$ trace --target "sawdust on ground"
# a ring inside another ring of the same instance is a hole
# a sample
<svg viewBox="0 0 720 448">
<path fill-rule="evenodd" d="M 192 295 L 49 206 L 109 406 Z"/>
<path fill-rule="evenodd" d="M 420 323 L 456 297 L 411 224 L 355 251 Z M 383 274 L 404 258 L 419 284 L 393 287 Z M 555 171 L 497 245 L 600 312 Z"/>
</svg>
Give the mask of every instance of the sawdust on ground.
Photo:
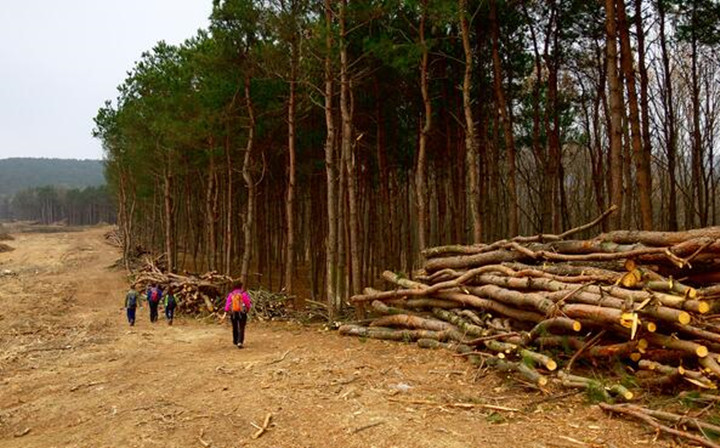
<svg viewBox="0 0 720 448">
<path fill-rule="evenodd" d="M 104 226 L 79 232 L 15 234 L 15 251 L 0 254 L 0 271 L 11 274 L 0 276 L 0 447 L 363 447 L 588 447 L 677 446 L 668 439 L 655 440 L 655 434 L 640 425 L 605 415 L 595 406 L 587 404 L 582 394 L 557 399 L 558 390 L 549 395 L 496 373 L 479 375 L 467 362 L 444 351 L 425 351 L 398 343 L 344 338 L 321 327 L 277 322 L 248 324 L 245 350 L 232 347 L 230 326 L 179 317 L 173 326 L 149 323 L 147 308 L 139 308 L 137 326 L 128 327 L 122 305 L 127 284 L 123 271 L 111 267 L 120 254 L 103 240 Z M 267 430 L 256 436 L 270 414 Z M 470 403 L 472 407 L 455 407 L 455 403 Z"/>
</svg>

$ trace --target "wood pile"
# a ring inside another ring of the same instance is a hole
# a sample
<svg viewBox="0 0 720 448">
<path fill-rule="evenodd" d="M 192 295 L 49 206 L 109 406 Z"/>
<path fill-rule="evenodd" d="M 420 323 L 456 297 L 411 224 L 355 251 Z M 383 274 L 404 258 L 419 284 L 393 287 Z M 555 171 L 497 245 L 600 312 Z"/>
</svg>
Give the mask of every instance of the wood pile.
<svg viewBox="0 0 720 448">
<path fill-rule="evenodd" d="M 108 231 L 104 234 L 104 238 L 106 242 L 112 246 L 122 248 L 123 244 L 122 238 L 119 233 L 117 228 Z"/>
<path fill-rule="evenodd" d="M 151 286 L 157 286 L 166 292 L 171 287 L 178 302 L 177 309 L 179 313 L 190 314 L 210 314 L 224 311 L 225 297 L 233 281 L 231 277 L 213 272 L 208 272 L 200 275 L 192 274 L 185 275 L 163 272 L 158 266 L 157 262 L 146 256 L 142 268 L 135 272 L 135 281 L 136 287 L 141 293 Z"/>
<path fill-rule="evenodd" d="M 293 317 L 292 302 L 292 298 L 283 293 L 277 293 L 261 289 L 247 291 L 251 297 L 253 305 L 250 314 L 261 321 L 285 320 Z"/>
<path fill-rule="evenodd" d="M 350 301 L 368 306 L 378 316 L 365 325 L 343 325 L 340 334 L 360 337 L 412 342 L 426 348 L 446 348 L 461 354 L 473 363 L 515 373 L 527 381 L 542 387 L 551 380 L 564 386 L 598 390 L 602 394 L 631 400 L 634 392 L 620 385 L 600 384 L 592 379 L 570 373 L 574 363 L 608 369 L 620 360 L 636 386 L 675 386 L 716 389 L 720 374 L 720 315 L 712 314 L 720 310 L 720 226 L 679 232 L 615 231 L 584 240 L 571 237 L 596 225 L 614 210 L 609 210 L 593 222 L 558 235 L 541 235 L 497 241 L 491 244 L 443 246 L 424 250 L 424 268 L 411 279 L 387 270 L 382 277 L 391 287 L 384 291 L 367 288 Z"/>
</svg>

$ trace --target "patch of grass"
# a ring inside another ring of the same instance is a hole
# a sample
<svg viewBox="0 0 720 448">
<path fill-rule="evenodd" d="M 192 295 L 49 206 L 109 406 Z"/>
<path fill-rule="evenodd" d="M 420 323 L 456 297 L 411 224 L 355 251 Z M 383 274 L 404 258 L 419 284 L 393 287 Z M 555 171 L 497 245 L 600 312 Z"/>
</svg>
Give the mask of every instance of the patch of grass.
<svg viewBox="0 0 720 448">
<path fill-rule="evenodd" d="M 497 424 L 504 423 L 506 420 L 504 416 L 496 412 L 492 412 L 492 413 L 486 416 L 486 421 L 489 423 L 493 424 Z"/>
<path fill-rule="evenodd" d="M 622 373 L 620 380 L 620 384 L 625 387 L 630 389 L 631 388 L 635 388 L 639 387 L 637 378 L 634 376 L 625 372 Z"/>
<path fill-rule="evenodd" d="M 523 356 L 522 359 L 522 363 L 529 367 L 534 368 L 536 367 L 536 361 L 530 357 L 526 356 Z"/>
<path fill-rule="evenodd" d="M 587 401 L 592 404 L 595 404 L 603 402 L 609 402 L 609 396 L 604 387 L 601 383 L 595 381 L 591 381 L 585 391 L 585 396 Z"/>
</svg>

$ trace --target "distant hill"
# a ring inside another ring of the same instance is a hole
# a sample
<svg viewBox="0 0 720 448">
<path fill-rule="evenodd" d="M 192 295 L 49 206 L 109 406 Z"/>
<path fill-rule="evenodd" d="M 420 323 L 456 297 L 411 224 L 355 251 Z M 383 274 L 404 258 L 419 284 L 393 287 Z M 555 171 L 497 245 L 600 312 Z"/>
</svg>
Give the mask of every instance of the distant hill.
<svg viewBox="0 0 720 448">
<path fill-rule="evenodd" d="M 0 160 L 0 196 L 13 195 L 17 192 L 24 189 L 51 185 L 57 187 L 78 188 L 90 186 L 100 186 L 106 184 L 104 176 L 104 168 L 102 160 L 88 160 L 32 158 L 9 158 Z"/>
</svg>

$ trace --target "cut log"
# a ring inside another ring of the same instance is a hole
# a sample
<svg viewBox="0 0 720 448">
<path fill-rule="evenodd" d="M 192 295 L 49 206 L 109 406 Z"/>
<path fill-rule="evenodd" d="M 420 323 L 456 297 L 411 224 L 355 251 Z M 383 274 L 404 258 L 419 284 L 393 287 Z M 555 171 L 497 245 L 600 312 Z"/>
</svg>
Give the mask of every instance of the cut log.
<svg viewBox="0 0 720 448">
<path fill-rule="evenodd" d="M 376 319 L 369 325 L 372 327 L 400 327 L 412 329 L 419 329 L 435 331 L 457 330 L 457 328 L 450 324 L 439 320 L 422 318 L 422 317 L 403 314 L 394 314 Z"/>
<path fill-rule="evenodd" d="M 667 426 L 660 424 L 649 415 L 643 412 L 639 412 L 619 405 L 612 405 L 605 403 L 599 403 L 601 408 L 607 411 L 633 416 L 644 421 L 656 429 L 672 435 L 680 437 L 709 448 L 720 448 L 718 444 L 699 436 L 671 428 Z"/>
</svg>

